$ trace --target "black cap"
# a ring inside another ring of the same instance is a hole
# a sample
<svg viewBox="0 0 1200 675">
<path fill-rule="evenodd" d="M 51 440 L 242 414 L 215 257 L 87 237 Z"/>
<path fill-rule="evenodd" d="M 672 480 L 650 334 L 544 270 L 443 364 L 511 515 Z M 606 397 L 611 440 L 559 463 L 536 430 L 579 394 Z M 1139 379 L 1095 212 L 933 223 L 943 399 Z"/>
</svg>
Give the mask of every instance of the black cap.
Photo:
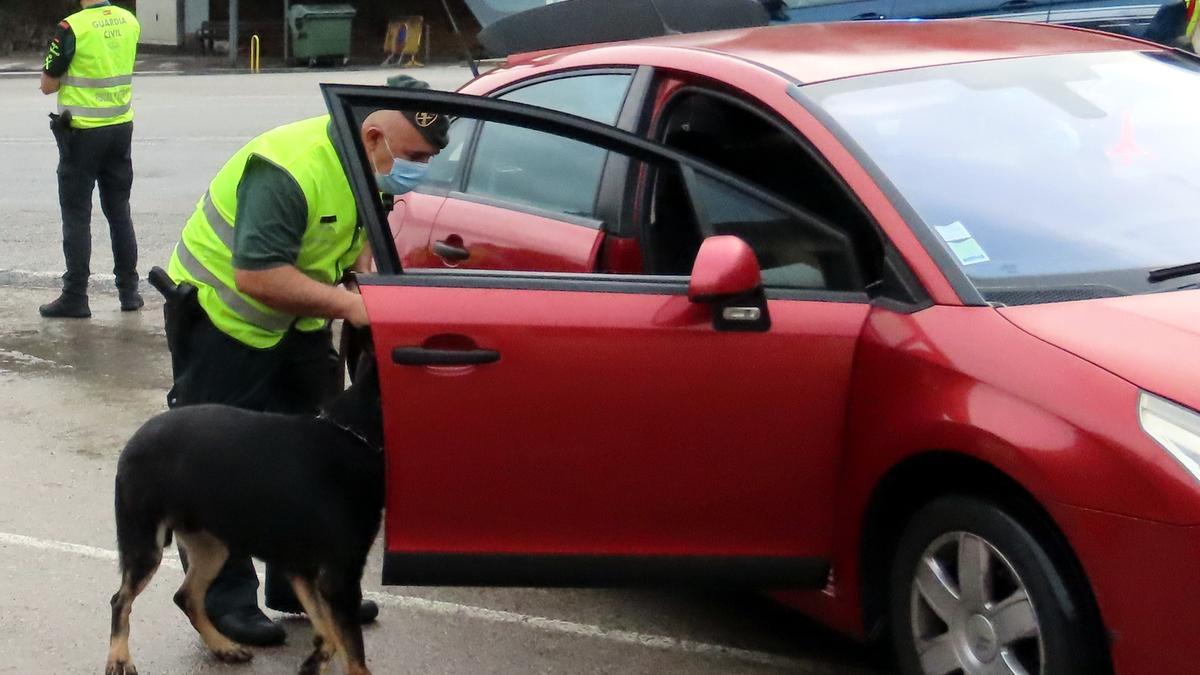
<svg viewBox="0 0 1200 675">
<path fill-rule="evenodd" d="M 440 149 L 444 149 L 448 144 L 449 119 L 444 115 L 423 112 L 399 111 L 430 144 Z M 387 86 L 404 89 L 430 89 L 430 84 L 407 75 L 395 75 L 387 79 Z"/>
</svg>

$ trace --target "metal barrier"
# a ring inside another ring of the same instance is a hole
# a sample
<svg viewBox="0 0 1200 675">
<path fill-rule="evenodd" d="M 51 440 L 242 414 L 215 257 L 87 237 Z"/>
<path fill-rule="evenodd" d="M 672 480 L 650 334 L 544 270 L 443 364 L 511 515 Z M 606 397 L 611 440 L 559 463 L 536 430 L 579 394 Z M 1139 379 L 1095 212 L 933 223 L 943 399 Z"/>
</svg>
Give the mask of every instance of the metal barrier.
<svg viewBox="0 0 1200 675">
<path fill-rule="evenodd" d="M 256 34 L 251 37 L 249 50 L 250 66 L 251 73 L 261 73 L 261 41 L 259 36 Z"/>
</svg>

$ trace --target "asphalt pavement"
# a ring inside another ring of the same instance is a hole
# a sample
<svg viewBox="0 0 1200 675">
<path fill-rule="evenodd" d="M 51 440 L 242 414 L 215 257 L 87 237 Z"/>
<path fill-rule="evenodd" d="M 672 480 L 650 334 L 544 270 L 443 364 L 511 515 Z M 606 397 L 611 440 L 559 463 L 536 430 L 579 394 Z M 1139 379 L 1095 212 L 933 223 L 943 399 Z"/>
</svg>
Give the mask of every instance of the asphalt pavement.
<svg viewBox="0 0 1200 675">
<path fill-rule="evenodd" d="M 54 296 L 62 263 L 53 142 L 46 124 L 54 100 L 38 93 L 36 76 L 0 76 L 0 647 L 0 673 L 101 673 L 109 621 L 108 599 L 118 585 L 112 512 L 112 482 L 117 456 L 125 441 L 142 422 L 163 409 L 170 380 L 160 301 L 147 289 L 148 306 L 140 313 L 119 313 L 109 271 L 112 265 L 106 228 L 97 203 L 93 225 L 93 320 L 51 321 L 39 318 L 36 307 Z M 628 591 L 379 587 L 380 547 L 376 545 L 365 577 L 367 593 L 384 608 L 379 623 L 366 629 L 368 660 L 376 673 L 744 673 L 759 672 L 844 673 L 874 672 L 862 648 L 755 594 Z M 223 162 L 249 138 L 276 125 L 324 112 L 317 83 L 331 81 L 378 85 L 394 70 L 139 77 L 136 82 L 133 211 L 144 273 L 152 264 L 164 265 L 193 206 Z M 259 650 L 249 666 L 225 666 L 212 660 L 170 598 L 182 578 L 177 558 L 170 557 L 133 609 L 132 650 L 141 673 L 291 673 L 307 653 L 312 631 L 303 619 L 289 619 L 287 646 Z M 441 88 L 453 88 L 467 79 L 466 69 L 445 67 L 412 72 Z"/>
</svg>

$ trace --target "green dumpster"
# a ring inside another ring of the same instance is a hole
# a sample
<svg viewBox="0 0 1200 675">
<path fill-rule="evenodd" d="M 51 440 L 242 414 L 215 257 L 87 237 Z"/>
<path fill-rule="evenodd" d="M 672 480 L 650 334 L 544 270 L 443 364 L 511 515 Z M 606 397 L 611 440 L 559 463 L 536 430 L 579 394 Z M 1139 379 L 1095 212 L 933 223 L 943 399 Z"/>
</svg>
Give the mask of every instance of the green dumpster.
<svg viewBox="0 0 1200 675">
<path fill-rule="evenodd" d="M 351 25 L 357 11 L 351 6 L 346 4 L 332 4 L 328 5 L 294 5 L 290 7 L 288 14 L 292 43 L 291 55 L 295 62 L 307 62 L 314 64 L 319 61 L 337 60 L 343 63 L 348 62 L 351 45 Z"/>
</svg>

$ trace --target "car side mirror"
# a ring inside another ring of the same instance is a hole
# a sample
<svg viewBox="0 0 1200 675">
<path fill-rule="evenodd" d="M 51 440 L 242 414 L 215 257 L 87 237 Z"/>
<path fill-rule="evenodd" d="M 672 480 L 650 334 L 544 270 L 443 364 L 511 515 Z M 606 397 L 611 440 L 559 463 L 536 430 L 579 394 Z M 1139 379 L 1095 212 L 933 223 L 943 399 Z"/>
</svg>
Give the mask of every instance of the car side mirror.
<svg viewBox="0 0 1200 675">
<path fill-rule="evenodd" d="M 753 250 L 740 238 L 732 236 L 715 236 L 704 239 L 694 263 L 688 294 L 692 303 L 713 305 L 714 309 L 714 327 L 720 331 L 738 331 L 761 332 L 769 330 L 770 322 L 759 262 Z"/>
</svg>

